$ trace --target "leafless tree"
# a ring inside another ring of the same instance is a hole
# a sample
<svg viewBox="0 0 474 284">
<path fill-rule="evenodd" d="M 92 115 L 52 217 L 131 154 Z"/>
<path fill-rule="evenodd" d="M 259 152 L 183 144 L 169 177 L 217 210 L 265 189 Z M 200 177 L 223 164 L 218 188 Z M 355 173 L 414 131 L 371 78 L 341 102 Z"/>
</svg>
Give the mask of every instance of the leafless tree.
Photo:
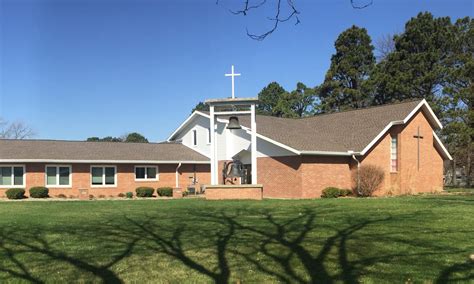
<svg viewBox="0 0 474 284">
<path fill-rule="evenodd" d="M 35 134 L 34 130 L 24 123 L 19 121 L 14 122 L 10 123 L 2 118 L 0 118 L 0 138 L 5 139 L 26 139 L 35 136 Z"/>
<path fill-rule="evenodd" d="M 235 10 L 230 11 L 235 15 L 240 15 L 247 16 L 251 10 L 257 9 L 262 7 L 271 2 L 271 5 L 275 5 L 275 11 L 273 16 L 266 18 L 273 23 L 270 29 L 263 33 L 259 34 L 250 33 L 247 28 L 247 35 L 252 39 L 260 41 L 264 40 L 267 36 L 271 34 L 277 29 L 279 24 L 282 23 L 287 22 L 293 19 L 296 26 L 300 23 L 300 17 L 299 19 L 300 11 L 296 8 L 295 1 L 297 0 L 271 0 L 273 1 L 261 0 L 254 1 L 248 0 L 244 0 L 242 8 Z M 350 0 L 351 6 L 355 9 L 363 9 L 373 4 L 373 0 Z M 219 0 L 216 0 L 216 4 L 219 4 Z"/>
<path fill-rule="evenodd" d="M 396 50 L 395 49 L 394 35 L 390 34 L 388 34 L 381 37 L 376 41 L 375 46 L 377 60 L 380 61 L 384 60 L 388 55 L 389 54 Z"/>
</svg>

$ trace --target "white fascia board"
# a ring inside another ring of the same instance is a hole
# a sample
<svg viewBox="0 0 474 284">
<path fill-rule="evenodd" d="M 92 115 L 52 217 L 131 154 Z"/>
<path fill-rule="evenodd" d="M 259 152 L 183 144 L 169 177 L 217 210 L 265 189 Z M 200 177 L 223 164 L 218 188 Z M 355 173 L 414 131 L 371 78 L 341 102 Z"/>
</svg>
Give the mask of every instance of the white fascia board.
<svg viewBox="0 0 474 284">
<path fill-rule="evenodd" d="M 404 119 L 403 121 L 393 121 L 388 124 L 360 153 L 361 155 L 365 155 L 368 150 L 370 150 L 375 143 L 394 125 L 402 124 L 406 124 L 416 113 L 419 109 L 425 106 L 432 119 L 434 120 L 439 129 L 442 129 L 443 127 L 441 123 L 434 113 L 433 111 L 425 99 L 423 99 Z"/>
<path fill-rule="evenodd" d="M 449 160 L 453 160 L 452 156 L 450 154 L 440 139 L 435 132 L 434 130 L 433 132 L 433 136 L 435 139 L 435 140 L 446 155 L 447 156 Z"/>
<path fill-rule="evenodd" d="M 156 160 L 78 160 L 46 159 L 0 159 L 0 163 L 39 163 L 37 162 L 46 163 L 88 163 L 95 164 L 99 163 L 116 164 L 176 164 L 180 163 L 185 164 L 209 164 L 211 161 L 186 161 L 172 160 L 168 161 Z"/>
<path fill-rule="evenodd" d="M 312 155 L 331 156 L 347 156 L 358 155 L 361 153 L 355 152 L 344 152 L 326 151 L 300 151 L 301 155 Z"/>
<path fill-rule="evenodd" d="M 439 129 L 442 129 L 443 127 L 441 123 L 434 113 L 432 109 L 429 105 L 425 99 L 423 99 L 408 115 L 403 121 L 404 124 L 408 122 L 415 114 L 421 107 L 425 106 L 432 119 L 434 120 Z"/>
<path fill-rule="evenodd" d="M 200 115 L 205 117 L 210 118 L 210 116 L 204 113 L 198 111 L 194 111 L 177 129 L 168 137 L 166 141 L 170 142 L 176 134 L 180 132 L 195 116 Z"/>
<path fill-rule="evenodd" d="M 258 133 L 258 123 L 257 126 L 257 131 L 256 135 L 257 137 L 262 139 L 284 149 L 299 155 L 301 154 L 301 152 L 287 145 L 274 140 Z M 241 126 L 247 133 L 247 134 L 251 135 L 251 129 L 247 127 L 243 126 Z M 218 118 L 217 121 L 223 123 L 228 123 L 228 120 L 220 118 Z"/>
<path fill-rule="evenodd" d="M 365 155 L 367 151 L 371 149 L 374 144 L 377 143 L 378 140 L 394 125 L 404 124 L 404 121 L 392 121 L 366 146 L 360 153 L 361 155 Z"/>
</svg>

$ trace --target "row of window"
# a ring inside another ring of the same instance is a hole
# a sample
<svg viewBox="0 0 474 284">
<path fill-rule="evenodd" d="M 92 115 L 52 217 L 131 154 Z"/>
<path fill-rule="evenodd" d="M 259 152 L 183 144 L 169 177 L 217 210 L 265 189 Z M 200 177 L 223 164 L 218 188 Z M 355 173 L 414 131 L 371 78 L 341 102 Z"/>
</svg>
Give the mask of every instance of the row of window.
<svg viewBox="0 0 474 284">
<path fill-rule="evenodd" d="M 193 137 L 193 146 L 197 146 L 198 144 L 198 136 L 197 129 L 193 129 L 192 131 Z M 207 128 L 207 144 L 210 144 L 211 142 L 211 133 L 210 128 Z"/>
<path fill-rule="evenodd" d="M 45 169 L 45 185 L 52 187 L 70 187 L 72 183 L 72 170 L 71 166 L 65 165 L 47 165 Z M 0 187 L 21 187 L 25 185 L 25 166 L 0 166 Z M 116 186 L 116 166 L 91 166 L 91 186 Z M 135 166 L 135 181 L 158 181 L 159 175 L 157 166 Z"/>
</svg>

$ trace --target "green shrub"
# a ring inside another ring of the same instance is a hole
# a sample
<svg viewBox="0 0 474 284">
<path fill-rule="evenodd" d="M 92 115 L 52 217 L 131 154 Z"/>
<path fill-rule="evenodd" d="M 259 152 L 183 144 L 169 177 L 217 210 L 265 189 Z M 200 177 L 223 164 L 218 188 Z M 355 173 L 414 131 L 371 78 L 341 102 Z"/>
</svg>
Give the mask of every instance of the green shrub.
<svg viewBox="0 0 474 284">
<path fill-rule="evenodd" d="M 136 188 L 136 196 L 139 197 L 152 197 L 154 192 L 154 189 L 150 187 L 140 187 Z"/>
<path fill-rule="evenodd" d="M 130 198 L 129 199 L 133 198 L 133 193 L 131 192 L 126 192 L 126 198 Z"/>
<path fill-rule="evenodd" d="M 172 197 L 173 193 L 173 188 L 169 187 L 162 187 L 157 189 L 157 194 L 160 196 Z"/>
<path fill-rule="evenodd" d="M 341 189 L 334 187 L 326 187 L 322 192 L 321 198 L 336 198 L 340 196 L 341 196 Z"/>
<path fill-rule="evenodd" d="M 49 197 L 49 189 L 45 187 L 33 187 L 29 189 L 30 197 L 35 198 L 45 198 Z"/>
<path fill-rule="evenodd" d="M 351 196 L 353 193 L 354 192 L 350 189 L 340 189 L 340 196 L 344 196 L 343 197 L 347 196 Z"/>
<path fill-rule="evenodd" d="M 5 193 L 8 199 L 23 199 L 25 196 L 25 190 L 21 188 L 13 188 L 6 190 L 6 192 Z"/>
</svg>

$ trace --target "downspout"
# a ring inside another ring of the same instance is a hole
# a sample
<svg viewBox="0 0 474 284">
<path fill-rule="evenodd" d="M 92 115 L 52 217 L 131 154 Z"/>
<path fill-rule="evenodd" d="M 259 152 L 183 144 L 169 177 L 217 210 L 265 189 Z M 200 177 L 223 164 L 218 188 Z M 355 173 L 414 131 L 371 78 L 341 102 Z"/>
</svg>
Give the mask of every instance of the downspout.
<svg viewBox="0 0 474 284">
<path fill-rule="evenodd" d="M 179 168 L 181 167 L 182 163 L 180 162 L 177 167 L 176 169 L 175 176 L 175 187 L 178 188 L 179 188 Z"/>
<path fill-rule="evenodd" d="M 360 168 L 360 161 L 356 158 L 355 154 L 352 154 L 352 159 L 356 161 L 357 163 L 357 193 L 360 195 L 361 194 L 360 189 L 360 176 L 359 172 Z"/>
</svg>

